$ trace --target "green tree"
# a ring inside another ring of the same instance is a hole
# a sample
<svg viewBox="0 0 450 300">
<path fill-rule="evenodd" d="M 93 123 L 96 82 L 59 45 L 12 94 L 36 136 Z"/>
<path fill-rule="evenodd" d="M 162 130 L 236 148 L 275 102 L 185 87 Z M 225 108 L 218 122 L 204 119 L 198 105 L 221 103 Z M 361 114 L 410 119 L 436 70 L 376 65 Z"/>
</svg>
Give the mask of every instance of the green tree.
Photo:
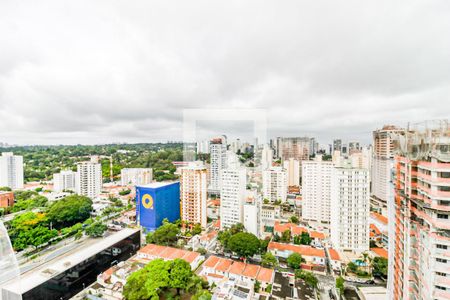
<svg viewBox="0 0 450 300">
<path fill-rule="evenodd" d="M 119 195 L 123 196 L 127 195 L 131 193 L 131 190 L 129 189 L 121 189 L 123 190 L 119 191 Z"/>
<path fill-rule="evenodd" d="M 88 197 L 76 195 L 70 195 L 52 204 L 47 214 L 48 219 L 52 222 L 54 226 L 59 228 L 63 227 L 70 226 L 78 222 L 82 222 L 89 218 L 92 210 L 92 200 Z"/>
<path fill-rule="evenodd" d="M 128 278 L 123 290 L 123 294 L 126 299 L 130 300 L 159 299 L 158 293 L 160 289 L 168 286 L 169 278 L 169 266 L 163 259 L 157 259 L 152 261 L 143 268 L 131 274 Z"/>
<path fill-rule="evenodd" d="M 256 279 L 254 286 L 254 291 L 255 293 L 259 293 L 261 286 L 261 282 L 257 280 Z"/>
<path fill-rule="evenodd" d="M 240 232 L 230 237 L 228 242 L 228 246 L 231 251 L 237 253 L 241 257 L 247 258 L 252 256 L 257 253 L 260 249 L 260 242 L 258 238 L 254 235 L 250 233 L 244 232 Z"/>
<path fill-rule="evenodd" d="M 351 271 L 352 273 L 356 273 L 358 269 L 358 266 L 353 262 L 349 262 L 347 265 L 347 269 Z"/>
<path fill-rule="evenodd" d="M 184 290 L 187 288 L 192 276 L 192 272 L 190 264 L 184 260 L 180 259 L 175 260 L 170 263 L 172 264 L 170 268 L 169 278 L 171 287 L 176 288 L 177 290 L 177 295 L 181 294 L 180 293 L 180 290 Z"/>
<path fill-rule="evenodd" d="M 268 245 L 270 242 L 270 237 L 267 238 L 263 240 L 262 238 L 260 241 L 260 253 L 264 253 L 267 252 Z"/>
<path fill-rule="evenodd" d="M 196 293 L 196 294 L 192 296 L 191 300 L 209 300 L 213 297 L 212 296 L 209 291 L 205 290 L 201 290 Z"/>
<path fill-rule="evenodd" d="M 43 226 L 39 226 L 34 228 L 27 232 L 27 233 L 29 237 L 29 244 L 37 248 L 39 246 L 46 243 L 58 235 L 58 233 L 56 229 L 51 230 L 48 228 Z"/>
<path fill-rule="evenodd" d="M 232 235 L 231 235 L 230 231 L 226 230 L 222 231 L 221 230 L 218 234 L 218 239 L 219 241 L 226 251 L 228 251 L 229 250 L 228 245 L 229 239 L 230 239 Z"/>
<path fill-rule="evenodd" d="M 180 259 L 176 259 L 172 261 L 165 261 L 161 259 L 156 259 L 147 264 L 145 267 L 131 274 L 128 278 L 123 292 L 125 299 L 133 300 L 148 299 L 160 299 L 160 297 L 167 299 L 176 298 L 171 293 L 171 289 L 175 289 L 178 295 L 183 294 L 183 298 L 197 299 L 206 300 L 210 299 L 210 294 L 205 292 L 204 289 L 207 284 L 191 270 L 189 263 Z"/>
<path fill-rule="evenodd" d="M 265 267 L 273 268 L 277 266 L 278 264 L 278 262 L 275 256 L 270 252 L 266 252 L 262 257 L 262 261 L 261 264 Z"/>
<path fill-rule="evenodd" d="M 301 264 L 302 262 L 302 258 L 300 254 L 294 252 L 290 255 L 288 256 L 287 261 L 288 265 L 294 269 L 300 269 Z"/>
<path fill-rule="evenodd" d="M 192 235 L 196 235 L 201 233 L 202 232 L 202 228 L 200 224 L 197 223 L 197 225 L 196 223 L 192 229 Z"/>
<path fill-rule="evenodd" d="M 289 243 L 291 240 L 291 231 L 288 229 L 286 230 L 282 233 L 281 240 L 282 242 Z"/>
<path fill-rule="evenodd" d="M 312 239 L 309 234 L 308 232 L 302 232 L 301 235 L 301 244 L 306 245 L 310 245 L 312 240 Z"/>
<path fill-rule="evenodd" d="M 201 247 L 197 249 L 197 252 L 201 254 L 201 255 L 205 255 L 207 252 L 205 248 L 203 248 Z"/>
<path fill-rule="evenodd" d="M 101 222 L 96 222 L 87 227 L 85 231 L 87 235 L 94 238 L 103 236 L 104 232 L 107 230 L 107 226 Z"/>
<path fill-rule="evenodd" d="M 340 276 L 336 278 L 336 287 L 339 291 L 340 295 L 343 295 L 344 291 L 344 281 L 343 277 Z"/>
<path fill-rule="evenodd" d="M 299 220 L 297 216 L 293 215 L 294 216 L 291 216 L 289 220 L 290 220 L 291 223 L 298 224 L 299 222 Z"/>
<path fill-rule="evenodd" d="M 296 278 L 298 278 L 302 279 L 309 285 L 314 288 L 317 288 L 318 282 L 318 280 L 316 276 L 311 272 L 300 270 L 296 270 L 295 274 Z"/>
<path fill-rule="evenodd" d="M 160 245 L 164 245 L 168 246 L 176 244 L 177 238 L 180 233 L 180 231 L 179 227 L 175 224 L 167 222 L 163 222 L 163 225 L 156 229 L 151 236 L 151 242 Z"/>
<path fill-rule="evenodd" d="M 237 223 L 233 225 L 232 225 L 230 229 L 230 233 L 233 235 L 237 234 L 238 233 L 245 231 L 243 230 L 245 229 L 243 224 L 241 223 Z"/>
<path fill-rule="evenodd" d="M 0 191 L 11 191 L 13 190 L 9 187 L 5 186 L 1 187 L 0 186 Z"/>
<path fill-rule="evenodd" d="M 381 257 L 375 257 L 373 260 L 373 275 L 385 277 L 387 276 L 388 268 L 388 259 Z"/>
</svg>

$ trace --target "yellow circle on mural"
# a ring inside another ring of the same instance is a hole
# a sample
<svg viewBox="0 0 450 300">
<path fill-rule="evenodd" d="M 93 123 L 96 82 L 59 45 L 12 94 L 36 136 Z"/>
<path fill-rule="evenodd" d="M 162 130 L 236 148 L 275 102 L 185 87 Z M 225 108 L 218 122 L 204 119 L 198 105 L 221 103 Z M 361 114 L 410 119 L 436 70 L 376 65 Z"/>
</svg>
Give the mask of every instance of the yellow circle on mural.
<svg viewBox="0 0 450 300">
<path fill-rule="evenodd" d="M 144 207 L 144 208 L 149 209 L 153 209 L 153 199 L 151 195 L 147 194 L 145 194 L 142 198 L 142 203 Z"/>
</svg>

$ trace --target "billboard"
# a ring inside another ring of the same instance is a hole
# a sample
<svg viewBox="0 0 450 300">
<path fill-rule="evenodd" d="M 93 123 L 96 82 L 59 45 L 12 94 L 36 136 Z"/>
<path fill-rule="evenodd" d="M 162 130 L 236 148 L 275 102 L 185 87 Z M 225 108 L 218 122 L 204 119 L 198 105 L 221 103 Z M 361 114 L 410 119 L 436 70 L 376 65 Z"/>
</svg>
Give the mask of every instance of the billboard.
<svg viewBox="0 0 450 300">
<path fill-rule="evenodd" d="M 180 218 L 180 187 L 179 182 L 172 182 L 168 183 L 153 183 L 146 185 L 136 187 L 136 214 L 138 223 L 148 231 L 153 231 L 161 225 L 164 218 L 167 218 L 170 222 L 174 222 Z"/>
</svg>

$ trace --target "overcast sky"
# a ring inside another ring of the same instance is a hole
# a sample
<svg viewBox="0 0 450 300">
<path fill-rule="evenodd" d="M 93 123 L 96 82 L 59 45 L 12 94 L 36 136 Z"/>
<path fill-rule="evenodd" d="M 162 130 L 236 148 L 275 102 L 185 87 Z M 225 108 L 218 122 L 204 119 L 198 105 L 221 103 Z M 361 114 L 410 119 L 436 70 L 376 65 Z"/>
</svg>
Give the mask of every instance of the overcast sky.
<svg viewBox="0 0 450 300">
<path fill-rule="evenodd" d="M 150 142 L 182 139 L 182 115 L 185 108 L 267 108 L 269 136 L 316 136 L 322 144 L 338 137 L 370 143 L 371 131 L 385 124 L 403 125 L 429 119 L 450 117 L 450 1 L 256 1 L 20 1 L 1 0 L 0 5 L 0 142 L 23 144 L 88 144 L 118 142 Z M 238 136 L 248 131 L 249 123 L 241 122 L 241 126 L 230 124 L 228 134 Z M 209 123 L 198 131 L 217 133 L 225 128 L 215 128 Z"/>
</svg>

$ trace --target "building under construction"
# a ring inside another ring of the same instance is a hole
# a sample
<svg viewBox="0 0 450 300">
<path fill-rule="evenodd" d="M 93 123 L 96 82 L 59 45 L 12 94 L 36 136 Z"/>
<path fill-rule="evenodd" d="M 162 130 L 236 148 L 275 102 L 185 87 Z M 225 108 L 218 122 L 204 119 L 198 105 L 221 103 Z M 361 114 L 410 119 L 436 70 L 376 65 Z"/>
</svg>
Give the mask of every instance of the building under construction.
<svg viewBox="0 0 450 300">
<path fill-rule="evenodd" d="M 388 202 L 389 225 L 389 280 L 388 287 L 390 294 L 389 299 L 450 299 L 450 159 L 450 132 L 448 120 L 427 122 L 410 126 L 402 132 L 394 134 L 396 154 L 395 160 L 394 189 L 394 198 Z"/>
</svg>

